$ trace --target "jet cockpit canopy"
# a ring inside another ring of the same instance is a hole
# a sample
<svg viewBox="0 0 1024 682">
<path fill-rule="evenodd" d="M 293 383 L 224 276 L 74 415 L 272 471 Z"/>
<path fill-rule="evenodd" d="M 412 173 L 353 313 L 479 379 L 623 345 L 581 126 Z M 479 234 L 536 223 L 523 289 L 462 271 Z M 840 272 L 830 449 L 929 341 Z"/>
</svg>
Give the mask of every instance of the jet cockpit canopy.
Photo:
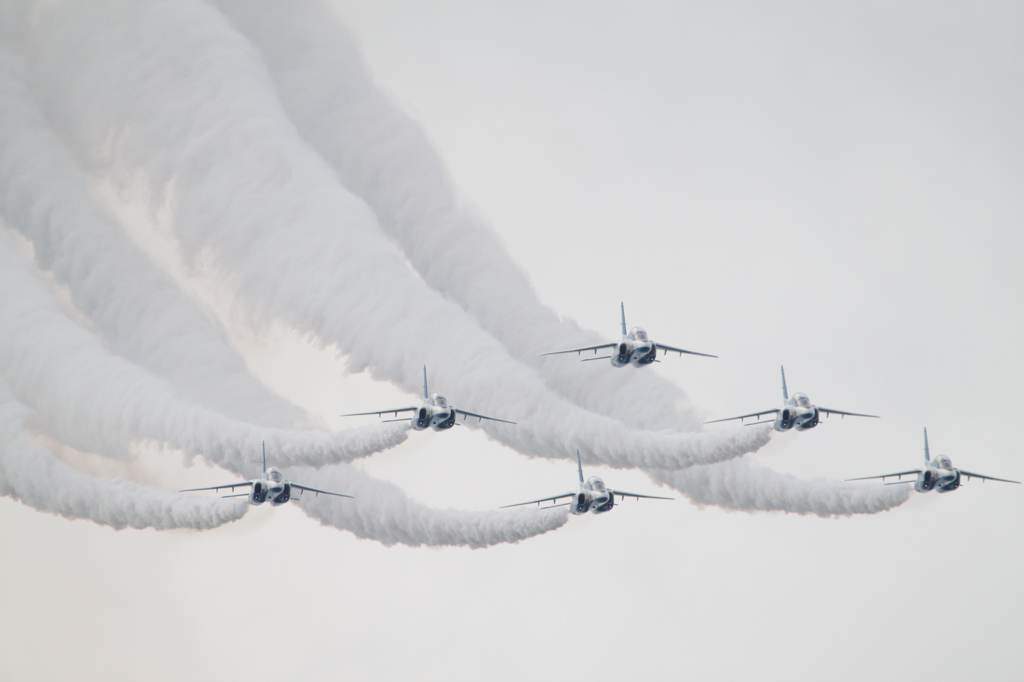
<svg viewBox="0 0 1024 682">
<path fill-rule="evenodd" d="M 796 393 L 793 397 L 795 404 L 802 407 L 810 407 L 811 404 L 807 395 L 802 393 Z"/>
<path fill-rule="evenodd" d="M 434 394 L 432 397 L 432 401 L 435 406 L 441 408 L 447 408 L 448 404 L 446 399 L 444 395 L 440 394 Z"/>
<path fill-rule="evenodd" d="M 267 469 L 267 480 L 275 482 L 280 482 L 284 481 L 282 473 L 278 470 L 274 468 Z"/>
<path fill-rule="evenodd" d="M 947 469 L 953 469 L 951 461 L 949 457 L 944 455 L 940 455 L 935 458 L 934 462 L 937 467 Z"/>
<path fill-rule="evenodd" d="M 593 476 L 588 479 L 587 483 L 592 490 L 599 491 L 603 491 L 606 489 L 603 481 L 600 477 Z"/>
<path fill-rule="evenodd" d="M 634 340 L 641 341 L 648 341 L 648 337 L 646 332 L 644 328 L 640 327 L 634 327 L 631 331 L 630 335 Z"/>
</svg>

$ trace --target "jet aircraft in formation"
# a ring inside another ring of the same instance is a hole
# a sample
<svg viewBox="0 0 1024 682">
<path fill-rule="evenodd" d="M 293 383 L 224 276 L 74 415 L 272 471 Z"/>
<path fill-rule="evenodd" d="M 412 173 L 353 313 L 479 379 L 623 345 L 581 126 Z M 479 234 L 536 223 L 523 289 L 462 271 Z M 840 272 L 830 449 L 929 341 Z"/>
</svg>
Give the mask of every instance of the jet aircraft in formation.
<svg viewBox="0 0 1024 682">
<path fill-rule="evenodd" d="M 880 418 L 874 415 L 846 412 L 813 405 L 805 393 L 794 393 L 792 397 L 789 396 L 784 373 L 784 367 L 781 367 L 783 397 L 785 402 L 781 408 L 776 408 L 735 417 L 708 421 L 705 424 L 759 417 L 771 414 L 775 415 L 774 419 L 754 422 L 746 425 L 773 423 L 774 430 L 782 432 L 794 428 L 798 431 L 808 430 L 818 425 L 820 414 Z"/>
<path fill-rule="evenodd" d="M 424 430 L 429 427 L 436 431 L 448 430 L 457 424 L 456 417 L 461 414 L 464 421 L 467 416 L 481 420 L 485 419 L 510 424 L 517 424 L 514 422 L 479 414 L 451 406 L 443 395 L 437 393 L 429 395 L 428 390 L 426 366 L 423 366 L 423 401 L 421 405 L 370 412 L 346 414 L 341 416 L 357 416 L 394 414 L 396 418 L 399 412 L 411 412 L 415 413 L 409 418 L 399 418 L 382 420 L 388 422 L 411 421 L 411 427 L 416 430 Z"/>
<path fill-rule="evenodd" d="M 924 432 L 924 451 L 925 467 L 921 469 L 916 469 L 882 475 L 856 478 L 845 480 L 850 481 L 877 479 L 882 479 L 885 485 L 893 485 L 913 483 L 915 491 L 923 493 L 935 490 L 940 493 L 952 492 L 960 487 L 962 477 L 973 478 L 1019 484 L 1021 482 L 982 475 L 953 467 L 950 458 L 944 455 L 936 456 L 934 460 L 930 458 L 927 431 L 925 427 Z M 916 479 L 902 480 L 902 475 L 916 475 Z M 892 482 L 885 483 L 884 479 L 896 476 L 899 480 Z"/>
<path fill-rule="evenodd" d="M 641 327 L 635 327 L 627 334 L 624 310 L 624 304 L 620 303 L 622 339 L 617 342 L 541 354 L 548 355 L 594 351 L 595 357 L 584 357 L 583 361 L 610 359 L 612 367 L 642 367 L 657 361 L 657 350 L 713 357 L 717 356 L 677 348 L 652 341 Z M 947 456 L 930 457 L 926 428 L 924 434 L 925 468 L 846 480 L 853 481 L 881 478 L 886 486 L 912 482 L 917 492 L 936 490 L 942 494 L 959 488 L 962 477 L 1013 483 L 1018 481 L 991 477 L 955 468 Z M 608 488 L 599 476 L 584 479 L 580 451 L 576 450 L 580 489 L 555 496 L 505 506 L 501 508 L 550 503 L 545 509 L 568 506 L 573 515 L 606 513 L 615 506 L 616 496 L 668 500 L 673 498 L 632 493 Z M 414 430 L 447 430 L 457 424 L 457 416 L 472 417 L 510 424 L 514 422 L 455 408 L 440 394 L 429 395 L 425 365 L 423 371 L 423 401 L 420 405 L 369 412 L 341 415 L 355 416 L 395 414 L 395 418 L 382 421 L 410 421 Z M 804 393 L 788 394 L 784 368 L 780 366 L 784 403 L 781 407 L 724 419 L 711 420 L 705 424 L 774 415 L 773 419 L 753 422 L 747 425 L 771 423 L 776 431 L 807 430 L 819 425 L 821 414 L 879 418 L 875 415 L 847 412 L 813 405 Z M 286 481 L 277 469 L 267 468 L 265 443 L 262 456 L 263 472 L 259 479 L 203 488 L 187 489 L 178 492 L 232 489 L 248 486 L 250 491 L 223 497 L 249 496 L 249 504 L 258 505 L 268 501 L 276 507 L 305 492 L 355 499 L 351 495 L 321 490 Z M 610 355 L 597 356 L 597 350 L 611 349 Z M 413 412 L 410 417 L 397 418 L 402 412 Z M 916 475 L 915 479 L 903 481 L 903 475 Z M 884 482 L 889 477 L 896 477 L 898 481 Z M 564 498 L 567 502 L 554 504 Z"/>
<path fill-rule="evenodd" d="M 535 504 L 539 505 L 544 502 L 554 502 L 560 499 L 569 498 L 569 502 L 549 505 L 543 509 L 565 506 L 569 506 L 571 514 L 582 515 L 588 512 L 599 514 L 610 511 L 615 506 L 615 496 L 652 499 L 672 500 L 673 498 L 638 494 L 607 488 L 600 477 L 592 476 L 584 481 L 579 449 L 576 449 L 579 478 L 579 490 L 547 498 L 504 506 L 499 508 L 507 508 Z"/>
<path fill-rule="evenodd" d="M 250 505 L 260 505 L 267 501 L 275 507 L 286 503 L 291 499 L 295 499 L 295 492 L 300 496 L 304 492 L 311 492 L 317 495 L 323 494 L 354 499 L 355 496 L 321 490 L 286 481 L 280 471 L 275 468 L 267 468 L 265 446 L 264 442 L 262 456 L 262 476 L 257 479 L 210 487 L 181 490 L 177 492 L 186 492 L 229 489 L 233 492 L 236 487 L 250 486 L 250 492 L 226 495 L 222 497 L 237 497 L 248 496 Z"/>
<path fill-rule="evenodd" d="M 574 349 L 542 353 L 541 356 L 572 353 L 580 354 L 585 351 L 593 351 L 596 356 L 582 359 L 581 361 L 590 361 L 608 359 L 613 367 L 622 367 L 629 365 L 639 368 L 657 361 L 657 349 L 667 352 L 683 353 L 715 358 L 719 356 L 681 349 L 652 341 L 642 327 L 634 327 L 627 335 L 624 311 L 624 304 L 620 302 L 621 318 L 621 329 L 622 337 L 618 342 L 614 342 Z M 597 356 L 597 350 L 611 349 L 610 355 L 604 356 Z"/>
</svg>

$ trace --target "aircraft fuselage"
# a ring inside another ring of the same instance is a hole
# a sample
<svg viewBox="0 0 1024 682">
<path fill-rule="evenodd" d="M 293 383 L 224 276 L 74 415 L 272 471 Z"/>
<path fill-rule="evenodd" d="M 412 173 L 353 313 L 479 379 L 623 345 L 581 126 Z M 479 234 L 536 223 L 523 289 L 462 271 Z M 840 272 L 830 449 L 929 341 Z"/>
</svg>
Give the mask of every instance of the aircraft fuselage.
<svg viewBox="0 0 1024 682">
<path fill-rule="evenodd" d="M 291 498 L 291 487 L 288 482 L 284 481 L 281 473 L 277 470 L 272 468 L 267 471 L 266 476 L 253 482 L 249 496 L 249 503 L 253 505 L 260 505 L 267 501 L 274 506 L 279 506 L 288 502 Z"/>
<path fill-rule="evenodd" d="M 580 490 L 574 496 L 569 506 L 571 514 L 578 515 L 583 515 L 587 513 L 600 514 L 611 510 L 614 506 L 614 494 L 607 489 L 602 479 L 593 475 L 585 482 L 580 484 Z"/>
<path fill-rule="evenodd" d="M 818 425 L 820 416 L 817 408 L 811 404 L 807 396 L 802 393 L 795 393 L 777 413 L 773 426 L 774 430 L 784 432 L 794 428 L 798 431 L 808 430 Z"/>
<path fill-rule="evenodd" d="M 643 328 L 636 327 L 623 337 L 613 349 L 610 362 L 613 367 L 622 367 L 631 365 L 637 368 L 651 364 L 656 361 L 657 347 L 655 343 L 649 339 Z"/>
<path fill-rule="evenodd" d="M 960 487 L 961 481 L 961 475 L 959 470 L 952 467 L 950 460 L 943 455 L 930 462 L 918 475 L 914 485 L 915 492 L 929 492 L 934 490 L 940 493 L 952 492 Z"/>
<path fill-rule="evenodd" d="M 424 430 L 428 428 L 438 431 L 450 429 L 455 425 L 456 412 L 447 402 L 444 396 L 439 394 L 435 394 L 424 400 L 423 404 L 414 412 L 411 427 L 416 430 Z"/>
</svg>

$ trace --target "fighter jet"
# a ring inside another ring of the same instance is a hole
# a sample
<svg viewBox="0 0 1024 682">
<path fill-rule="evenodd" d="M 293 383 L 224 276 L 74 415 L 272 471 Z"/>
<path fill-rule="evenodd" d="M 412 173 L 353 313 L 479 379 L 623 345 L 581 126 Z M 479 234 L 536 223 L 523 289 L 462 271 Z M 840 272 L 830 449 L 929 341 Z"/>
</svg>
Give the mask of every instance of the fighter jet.
<svg viewBox="0 0 1024 682">
<path fill-rule="evenodd" d="M 284 504 L 293 498 L 293 494 L 297 492 L 300 497 L 303 492 L 312 492 L 316 494 L 324 494 L 354 499 L 355 496 L 321 490 L 286 481 L 280 471 L 275 468 L 267 468 L 265 446 L 264 442 L 263 447 L 262 462 L 263 470 L 261 478 L 252 480 L 217 486 L 182 490 L 177 492 L 187 492 L 211 490 L 220 490 L 229 488 L 233 491 L 236 487 L 251 486 L 250 492 L 245 493 L 225 495 L 224 498 L 248 496 L 250 505 L 260 505 L 267 501 L 275 507 Z"/>
<path fill-rule="evenodd" d="M 593 346 L 545 353 L 539 355 L 544 356 L 577 352 L 578 355 L 585 351 L 593 351 L 596 356 L 582 359 L 581 361 L 590 361 L 608 359 L 613 367 L 622 367 L 629 365 L 639 368 L 657 361 L 657 352 L 660 348 L 664 352 L 675 352 L 681 355 L 685 353 L 707 357 L 717 358 L 718 356 L 686 350 L 655 342 L 648 338 L 646 331 L 640 327 L 634 327 L 627 335 L 624 311 L 624 304 L 620 302 L 622 337 L 620 341 Z M 607 356 L 597 356 L 597 350 L 611 349 L 611 354 Z"/>
<path fill-rule="evenodd" d="M 865 417 L 880 418 L 874 415 L 846 412 L 818 406 L 812 405 L 806 395 L 802 393 L 795 393 L 791 398 L 788 394 L 784 371 L 784 367 L 780 367 L 782 375 L 782 390 L 785 403 L 782 407 L 725 419 L 712 420 L 704 423 L 707 424 L 733 420 L 740 420 L 772 414 L 776 415 L 774 420 L 766 420 L 754 422 L 746 425 L 773 423 L 774 431 L 786 431 L 795 427 L 797 431 L 808 430 L 818 425 L 820 414 Z"/>
<path fill-rule="evenodd" d="M 517 424 L 514 422 L 479 414 L 456 408 L 448 403 L 444 395 L 438 394 L 429 395 L 427 381 L 426 366 L 423 366 L 423 403 L 419 406 L 405 407 L 372 412 L 346 414 L 340 416 L 356 416 L 394 414 L 396 418 L 399 412 L 413 412 L 411 419 L 411 427 L 416 430 L 424 430 L 429 427 L 436 431 L 448 430 L 457 424 L 456 417 L 461 414 L 464 422 L 467 416 L 474 417 L 479 421 L 485 419 L 510 424 Z M 382 420 L 388 422 L 407 421 L 407 417 Z"/>
<path fill-rule="evenodd" d="M 961 486 L 961 477 L 974 478 L 1019 484 L 1021 482 L 986 476 L 953 467 L 950 458 L 944 455 L 939 455 L 933 461 L 930 457 L 927 432 L 925 427 L 924 432 L 924 450 L 925 468 L 904 471 L 878 476 L 863 477 L 845 480 L 851 481 L 881 478 L 885 485 L 893 485 L 913 483 L 915 491 L 923 493 L 935 490 L 940 493 L 952 492 Z M 894 476 L 900 479 L 904 475 L 916 475 L 916 479 L 905 481 L 901 480 L 885 483 L 883 479 Z"/>
<path fill-rule="evenodd" d="M 595 514 L 603 513 L 611 510 L 615 504 L 615 496 L 652 499 L 673 500 L 674 498 L 644 495 L 606 488 L 602 479 L 593 475 L 585 481 L 583 474 L 579 450 L 576 449 L 579 477 L 579 491 L 567 493 L 528 502 L 506 505 L 499 508 L 505 508 L 535 504 L 539 505 L 544 502 L 553 502 L 563 498 L 570 498 L 570 502 L 550 505 L 544 509 L 565 506 L 570 506 L 570 512 L 575 515 L 583 515 L 589 511 Z"/>
</svg>

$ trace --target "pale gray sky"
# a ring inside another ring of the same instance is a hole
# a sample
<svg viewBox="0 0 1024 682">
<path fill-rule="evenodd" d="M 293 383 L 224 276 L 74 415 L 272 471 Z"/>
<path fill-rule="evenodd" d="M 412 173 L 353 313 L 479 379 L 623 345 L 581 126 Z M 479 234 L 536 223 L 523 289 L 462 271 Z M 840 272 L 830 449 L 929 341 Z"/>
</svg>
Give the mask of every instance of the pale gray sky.
<svg viewBox="0 0 1024 682">
<path fill-rule="evenodd" d="M 928 425 L 933 451 L 972 471 L 1020 480 L 1024 463 L 1013 425 L 1024 409 L 1024 296 L 1019 265 L 1024 254 L 1023 11 L 1014 4 L 845 4 L 336 2 L 337 16 L 352 32 L 379 84 L 421 123 L 446 164 L 460 197 L 491 224 L 548 306 L 609 338 L 617 333 L 617 304 L 625 300 L 628 321 L 673 344 L 719 354 L 722 359 L 670 358 L 647 370 L 672 379 L 709 419 L 772 407 L 779 399 L 778 365 L 786 364 L 790 387 L 829 407 L 882 414 L 883 420 L 830 420 L 811 433 L 779 434 L 751 460 L 802 477 L 840 479 L 919 466 L 922 427 Z M 1 583 L 0 676 L 6 679 L 295 679 L 324 674 L 357 679 L 549 679 L 588 672 L 608 677 L 721 679 L 1016 679 L 1021 634 L 1024 489 L 974 481 L 952 495 L 919 496 L 887 514 L 837 519 L 699 509 L 686 501 L 629 503 L 602 517 L 573 518 L 560 530 L 513 545 L 482 550 L 387 547 L 317 524 L 296 508 L 253 508 L 241 521 L 210 531 L 118 531 L 37 512 L 8 498 L 0 499 Z M 468 428 L 450 433 L 413 433 L 405 444 L 359 464 L 430 506 L 483 509 L 570 489 L 576 476 L 570 463 L 528 459 Z M 253 329 L 223 313 L 254 374 L 334 428 L 342 411 L 406 403 L 411 396 L 361 375 L 342 377 L 344 364 L 278 325 Z M 167 486 L 220 483 L 234 475 L 153 454 L 145 454 L 130 475 Z M 641 472 L 592 468 L 614 487 L 659 491 Z M 194 290 L 216 309 L 217 293 L 197 275 Z"/>
</svg>

